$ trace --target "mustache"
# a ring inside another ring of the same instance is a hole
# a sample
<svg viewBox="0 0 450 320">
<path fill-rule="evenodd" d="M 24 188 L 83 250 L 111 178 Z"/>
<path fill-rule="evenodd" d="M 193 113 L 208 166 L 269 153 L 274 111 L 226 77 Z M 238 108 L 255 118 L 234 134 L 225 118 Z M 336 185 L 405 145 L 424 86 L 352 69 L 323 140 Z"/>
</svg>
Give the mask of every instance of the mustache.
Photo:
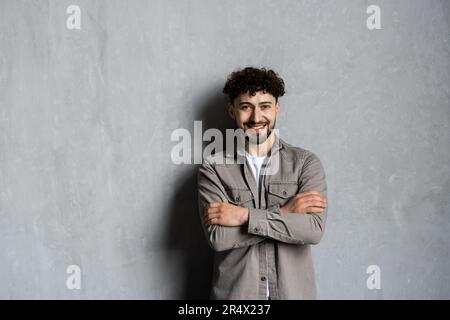
<svg viewBox="0 0 450 320">
<path fill-rule="evenodd" d="M 247 126 L 252 126 L 267 125 L 270 123 L 268 122 L 259 122 L 257 123 L 253 121 L 250 121 L 243 124 Z"/>
</svg>

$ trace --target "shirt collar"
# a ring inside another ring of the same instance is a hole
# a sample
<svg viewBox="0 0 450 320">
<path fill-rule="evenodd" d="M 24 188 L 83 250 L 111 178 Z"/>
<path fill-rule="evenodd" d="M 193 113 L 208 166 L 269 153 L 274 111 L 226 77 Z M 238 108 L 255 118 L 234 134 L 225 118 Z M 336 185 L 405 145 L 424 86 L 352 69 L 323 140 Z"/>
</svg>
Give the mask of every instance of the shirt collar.
<svg viewBox="0 0 450 320">
<path fill-rule="evenodd" d="M 283 140 L 279 138 L 278 134 L 278 130 L 273 130 L 271 134 L 275 135 L 274 136 L 274 140 L 270 150 L 270 157 L 280 151 L 279 150 L 283 148 Z M 248 154 L 245 149 L 241 148 L 236 148 L 233 155 L 236 160 L 236 157 L 244 157 Z M 227 154 L 227 156 L 232 156 L 231 154 Z"/>
</svg>

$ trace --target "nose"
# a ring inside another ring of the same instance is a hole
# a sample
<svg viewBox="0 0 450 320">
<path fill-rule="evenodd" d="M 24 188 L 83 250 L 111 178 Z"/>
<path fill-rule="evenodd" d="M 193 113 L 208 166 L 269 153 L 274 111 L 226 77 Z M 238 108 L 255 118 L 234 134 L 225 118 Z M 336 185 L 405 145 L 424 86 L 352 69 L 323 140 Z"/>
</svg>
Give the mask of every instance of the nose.
<svg viewBox="0 0 450 320">
<path fill-rule="evenodd" d="M 251 116 L 251 120 L 256 123 L 259 123 L 262 119 L 261 115 L 261 111 L 258 109 L 260 108 L 254 107 Z"/>
</svg>

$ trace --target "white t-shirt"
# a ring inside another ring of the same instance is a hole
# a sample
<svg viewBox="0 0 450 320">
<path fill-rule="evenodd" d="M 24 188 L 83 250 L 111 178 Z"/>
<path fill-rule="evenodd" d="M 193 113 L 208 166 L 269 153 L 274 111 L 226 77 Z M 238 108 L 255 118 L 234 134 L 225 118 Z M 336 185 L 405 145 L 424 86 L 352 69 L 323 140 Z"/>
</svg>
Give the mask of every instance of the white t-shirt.
<svg viewBox="0 0 450 320">
<path fill-rule="evenodd" d="M 255 178 L 258 191 L 259 191 L 260 174 L 262 165 L 265 158 L 265 156 L 259 157 L 255 157 L 246 152 L 246 157 L 249 163 Z M 267 297 L 269 297 L 269 290 L 268 281 L 266 281 L 267 287 Z"/>
<path fill-rule="evenodd" d="M 259 189 L 260 173 L 263 162 L 265 158 L 265 156 L 259 157 L 255 157 L 251 155 L 248 153 L 246 153 L 246 157 L 249 163 L 255 178 L 257 187 L 259 191 Z"/>
</svg>

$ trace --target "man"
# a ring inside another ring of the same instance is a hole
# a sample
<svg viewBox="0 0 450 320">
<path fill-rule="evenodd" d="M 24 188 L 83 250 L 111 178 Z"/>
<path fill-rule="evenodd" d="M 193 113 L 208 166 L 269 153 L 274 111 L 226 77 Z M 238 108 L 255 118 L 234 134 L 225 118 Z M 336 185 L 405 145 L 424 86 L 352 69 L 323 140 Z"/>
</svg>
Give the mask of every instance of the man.
<svg viewBox="0 0 450 320">
<path fill-rule="evenodd" d="M 248 68 L 231 73 L 223 90 L 229 97 L 228 113 L 235 122 L 237 127 L 245 133 L 244 152 L 220 153 L 205 158 L 198 172 L 199 209 L 205 234 L 209 244 L 215 252 L 211 299 L 316 299 L 316 289 L 310 245 L 319 243 L 323 235 L 327 213 L 327 188 L 324 169 L 320 160 L 315 154 L 308 150 L 291 146 L 277 136 L 275 124 L 280 112 L 280 105 L 278 98 L 284 95 L 284 81 L 272 70 Z M 230 159 L 240 159 L 245 161 L 224 161 Z"/>
</svg>

